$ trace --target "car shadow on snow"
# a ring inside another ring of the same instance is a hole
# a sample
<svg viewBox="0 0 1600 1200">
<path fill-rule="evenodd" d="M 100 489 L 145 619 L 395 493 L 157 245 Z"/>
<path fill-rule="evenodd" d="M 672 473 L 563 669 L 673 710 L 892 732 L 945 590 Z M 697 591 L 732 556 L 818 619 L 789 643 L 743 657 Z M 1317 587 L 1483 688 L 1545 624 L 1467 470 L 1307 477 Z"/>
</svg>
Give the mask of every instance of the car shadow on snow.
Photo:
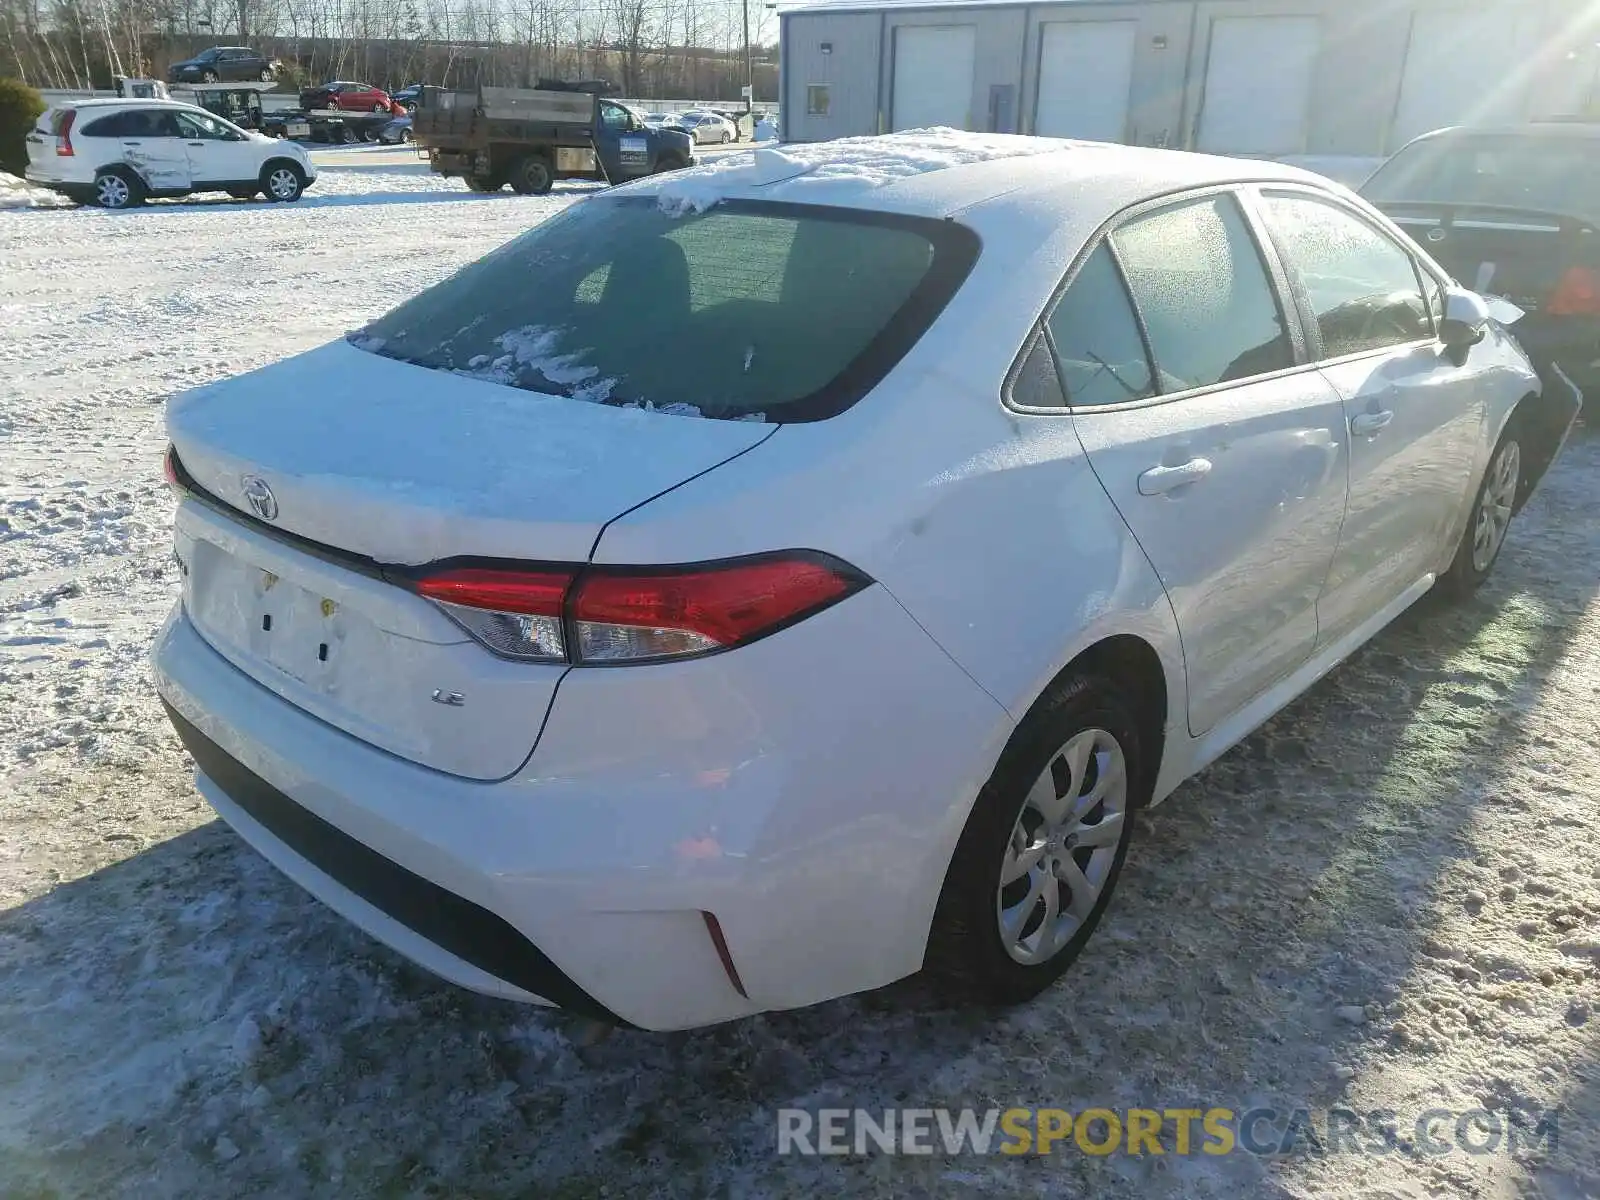
<svg viewBox="0 0 1600 1200">
<path fill-rule="evenodd" d="M 1306 1195 L 1316 1156 L 1091 1157 L 1067 1148 L 1047 1157 L 777 1158 L 777 1108 L 1091 1107 L 1327 1109 L 1392 1070 L 1417 1074 L 1459 1040 L 1491 1037 L 1505 990 L 1544 987 L 1515 956 L 1475 950 L 1462 921 L 1498 930 L 1528 910 L 1533 940 L 1563 936 L 1546 918 L 1539 844 L 1485 840 L 1479 827 L 1530 812 L 1533 795 L 1562 789 L 1561 761 L 1572 749 L 1534 709 L 1561 669 L 1600 579 L 1600 535 L 1590 525 L 1600 438 L 1578 439 L 1516 527 L 1498 573 L 1479 597 L 1451 610 L 1426 601 L 1146 818 L 1111 913 L 1073 971 L 1034 1003 L 1008 1013 L 940 1007 L 916 980 L 821 1006 L 688 1033 L 619 1032 L 586 1046 L 583 1025 L 560 1015 L 485 999 L 440 982 L 359 933 L 296 888 L 215 821 L 0 915 L 0 993 L 14 1002 L 0 1073 L 30 1115 L 15 1179 L 110 1196 L 133 1180 L 164 1195 L 225 1188 L 307 1196 L 359 1194 L 594 1195 L 603 1185 L 616 1194 L 905 1194 Z M 1569 1069 L 1569 1148 L 1539 1172 L 1557 1196 L 1600 1184 L 1593 1156 L 1600 1100 L 1593 1042 Z M 1531 1101 L 1487 1041 L 1482 1102 Z M 1513 865 L 1523 886 L 1511 900 L 1486 884 L 1462 892 L 1463 869 L 1502 882 Z M 1593 837 L 1592 826 L 1542 829 L 1538 837 Z M 1464 1170 L 1460 1154 L 1433 1170 Z"/>
</svg>

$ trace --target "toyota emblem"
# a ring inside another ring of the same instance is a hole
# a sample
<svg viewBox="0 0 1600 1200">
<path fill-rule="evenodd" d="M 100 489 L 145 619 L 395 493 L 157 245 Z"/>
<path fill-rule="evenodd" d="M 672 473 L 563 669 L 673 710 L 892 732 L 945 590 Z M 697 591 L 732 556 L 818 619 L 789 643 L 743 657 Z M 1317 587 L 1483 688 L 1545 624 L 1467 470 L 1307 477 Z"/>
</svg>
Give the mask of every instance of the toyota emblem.
<svg viewBox="0 0 1600 1200">
<path fill-rule="evenodd" d="M 275 520 L 279 511 L 278 503 L 272 491 L 266 482 L 258 476 L 246 475 L 241 479 L 244 498 L 255 515 L 266 522 Z"/>
</svg>

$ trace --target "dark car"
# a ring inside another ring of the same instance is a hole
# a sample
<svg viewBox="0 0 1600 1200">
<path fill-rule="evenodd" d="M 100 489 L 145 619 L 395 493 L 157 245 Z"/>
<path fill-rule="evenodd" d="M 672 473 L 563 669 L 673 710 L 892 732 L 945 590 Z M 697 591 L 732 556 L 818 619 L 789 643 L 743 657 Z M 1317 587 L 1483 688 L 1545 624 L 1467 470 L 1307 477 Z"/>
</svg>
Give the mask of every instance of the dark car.
<svg viewBox="0 0 1600 1200">
<path fill-rule="evenodd" d="M 190 59 L 175 63 L 168 70 L 168 81 L 174 83 L 236 81 L 251 81 L 270 82 L 275 78 L 272 63 L 256 50 L 243 47 L 214 47 L 204 51 Z"/>
<path fill-rule="evenodd" d="M 1511 329 L 1544 376 L 1556 365 L 1589 396 L 1600 396 L 1600 121 L 1573 119 L 1501 127 L 1455 128 L 1428 134 L 1408 144 L 1363 185 L 1360 193 L 1405 229 L 1465 287 L 1508 299 L 1527 313 Z"/>
<path fill-rule="evenodd" d="M 328 110 L 367 113 L 395 113 L 395 106 L 386 92 L 369 84 L 349 81 L 335 81 L 302 92 L 300 98 L 302 106 L 309 111 Z"/>
<path fill-rule="evenodd" d="M 414 83 L 391 93 L 389 98 L 408 110 L 415 108 L 426 85 L 422 83 Z"/>
</svg>

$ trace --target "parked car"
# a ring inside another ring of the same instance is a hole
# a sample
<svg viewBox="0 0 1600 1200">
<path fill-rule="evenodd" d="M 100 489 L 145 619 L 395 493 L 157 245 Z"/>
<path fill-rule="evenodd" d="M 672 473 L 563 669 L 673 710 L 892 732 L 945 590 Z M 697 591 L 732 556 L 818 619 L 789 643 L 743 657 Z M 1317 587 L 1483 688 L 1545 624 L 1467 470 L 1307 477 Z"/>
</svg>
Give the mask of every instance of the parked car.
<svg viewBox="0 0 1600 1200">
<path fill-rule="evenodd" d="M 409 111 L 415 108 L 424 89 L 427 85 L 420 83 L 416 83 L 391 93 L 391 99 Z"/>
<path fill-rule="evenodd" d="M 412 118 L 409 116 L 397 117 L 389 121 L 378 133 L 378 141 L 388 144 L 411 144 L 413 140 Z"/>
<path fill-rule="evenodd" d="M 1557 363 L 1589 396 L 1600 394 L 1600 121 L 1563 120 L 1511 126 L 1449 129 L 1423 136 L 1406 146 L 1362 185 L 1361 193 L 1420 241 L 1453 276 L 1467 286 L 1505 296 L 1528 313 L 1514 328 L 1519 341 L 1544 371 Z"/>
<path fill-rule="evenodd" d="M 394 112 L 395 106 L 387 93 L 369 84 L 355 82 L 335 81 L 301 92 L 301 106 L 309 111 L 337 109 L 343 111 L 367 113 Z"/>
<path fill-rule="evenodd" d="M 734 124 L 718 114 L 701 111 L 691 111 L 678 115 L 674 125 L 688 133 L 697 144 L 707 143 L 726 144 L 737 140 L 738 133 Z"/>
<path fill-rule="evenodd" d="M 172 64 L 168 72 L 168 81 L 174 83 L 235 81 L 250 81 L 271 82 L 274 78 L 274 64 L 258 51 L 244 47 L 212 47 L 191 58 Z"/>
<path fill-rule="evenodd" d="M 657 1030 L 701 1025 L 873 988 L 921 970 L 948 994 L 1020 1002 L 1051 984 L 1085 945 L 1112 896 L 1141 807 L 1162 800 L 1426 594 L 1467 595 L 1491 573 L 1526 485 L 1531 410 L 1575 411 L 1575 396 L 1548 391 L 1488 308 L 1371 207 L 1318 176 L 1283 166 L 1115 146 L 1040 151 L 1038 139 L 939 133 L 836 142 L 779 171 L 690 171 L 591 196 L 342 340 L 168 403 L 182 595 L 153 648 L 157 686 L 214 809 L 272 862 L 363 929 L 462 986 Z"/>
<path fill-rule="evenodd" d="M 83 203 L 116 210 L 134 206 L 149 198 L 218 191 L 243 199 L 264 193 L 272 201 L 296 201 L 315 180 L 318 172 L 300 146 L 248 131 L 197 106 L 170 101 L 118 100 L 82 100 L 46 110 L 26 139 L 29 160 L 26 179 Z"/>
</svg>

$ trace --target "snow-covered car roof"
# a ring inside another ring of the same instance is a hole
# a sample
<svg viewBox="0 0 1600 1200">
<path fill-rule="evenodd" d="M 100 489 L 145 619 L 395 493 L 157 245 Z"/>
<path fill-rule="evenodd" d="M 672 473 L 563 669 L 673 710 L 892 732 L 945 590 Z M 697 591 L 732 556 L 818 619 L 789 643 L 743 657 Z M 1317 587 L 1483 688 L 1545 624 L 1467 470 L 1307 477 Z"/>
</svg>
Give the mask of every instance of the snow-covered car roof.
<svg viewBox="0 0 1600 1200">
<path fill-rule="evenodd" d="M 1096 225 L 1141 199 L 1187 188 L 1245 180 L 1304 182 L 1330 186 L 1324 178 L 1288 165 L 1110 144 L 936 128 L 761 150 L 628 185 L 628 194 L 655 193 L 663 207 L 680 212 L 702 211 L 725 199 L 750 199 L 845 206 L 943 218 L 991 203 L 1057 210 L 1061 218 L 1094 219 Z"/>
</svg>

